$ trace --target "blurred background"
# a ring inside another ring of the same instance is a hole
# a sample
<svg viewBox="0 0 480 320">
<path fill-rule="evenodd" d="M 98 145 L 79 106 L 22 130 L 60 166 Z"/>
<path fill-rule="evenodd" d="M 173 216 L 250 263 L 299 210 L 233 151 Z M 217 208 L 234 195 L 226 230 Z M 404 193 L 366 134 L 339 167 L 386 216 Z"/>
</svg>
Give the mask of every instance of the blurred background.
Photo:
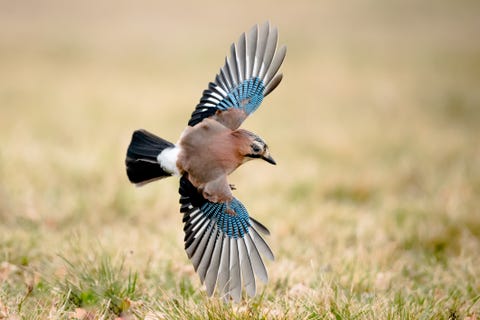
<svg viewBox="0 0 480 320">
<path fill-rule="evenodd" d="M 69 256 L 72 234 L 82 239 L 95 239 L 113 253 L 124 250 L 132 253 L 132 266 L 156 270 L 160 275 L 167 261 L 172 261 L 175 272 L 193 273 L 183 251 L 181 217 L 178 211 L 178 182 L 172 178 L 138 189 L 129 184 L 125 174 L 124 157 L 133 129 L 144 128 L 175 142 L 208 83 L 214 79 L 232 42 L 254 24 L 269 21 L 279 28 L 280 43 L 288 46 L 282 83 L 243 126 L 265 138 L 278 164 L 275 168 L 256 161 L 245 165 L 232 175 L 237 197 L 244 202 L 251 214 L 271 228 L 270 242 L 278 260 L 268 265 L 274 282 L 286 285 L 275 287 L 288 293 L 297 283 L 318 291 L 319 280 L 317 272 L 332 273 L 338 281 L 362 290 L 368 287 L 384 293 L 385 302 L 394 296 L 393 283 L 402 283 L 400 290 L 415 291 L 418 286 L 457 292 L 465 302 L 479 293 L 480 201 L 480 2 L 476 1 L 258 1 L 231 2 L 227 1 L 8 1 L 0 1 L 0 261 L 48 269 L 40 262 L 59 253 Z M 367 280 L 356 282 L 364 274 Z M 15 283 L 6 292 L 14 292 Z"/>
</svg>

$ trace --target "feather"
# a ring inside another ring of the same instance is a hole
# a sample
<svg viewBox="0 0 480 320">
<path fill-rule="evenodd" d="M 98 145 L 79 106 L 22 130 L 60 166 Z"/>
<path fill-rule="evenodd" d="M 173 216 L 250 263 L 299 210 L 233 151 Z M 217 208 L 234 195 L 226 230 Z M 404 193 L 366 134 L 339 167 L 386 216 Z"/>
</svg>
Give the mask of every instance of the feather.
<svg viewBox="0 0 480 320">
<path fill-rule="evenodd" d="M 236 53 L 237 67 L 239 78 L 239 83 L 242 83 L 245 79 L 246 71 L 245 67 L 246 63 L 246 37 L 245 33 L 242 33 L 238 41 L 236 48 Z"/>
<path fill-rule="evenodd" d="M 183 213 L 191 210 L 192 208 L 191 204 L 187 203 L 189 204 L 181 204 L 180 211 L 180 213 Z M 185 219 L 189 216 L 185 215 L 184 218 L 183 222 L 187 222 L 186 221 Z"/>
<path fill-rule="evenodd" d="M 239 302 L 241 297 L 241 278 L 238 247 L 237 239 L 230 238 L 230 268 L 229 266 L 230 272 L 230 276 L 228 286 L 229 287 L 228 292 L 235 302 Z"/>
<path fill-rule="evenodd" d="M 247 37 L 246 50 L 246 74 L 245 78 L 248 79 L 252 78 L 255 57 L 255 53 L 257 48 L 258 32 L 258 25 L 254 25 L 250 30 Z"/>
<path fill-rule="evenodd" d="M 214 107 L 219 104 L 221 100 L 216 99 L 216 98 L 211 95 L 206 95 L 208 96 L 203 96 L 201 100 L 200 101 L 199 109 L 211 106 L 212 107 Z"/>
<path fill-rule="evenodd" d="M 270 235 L 270 233 L 268 229 L 261 223 L 252 217 L 250 217 L 250 221 L 253 225 L 253 227 L 259 230 L 262 234 L 266 235 Z"/>
<path fill-rule="evenodd" d="M 194 228 L 198 226 L 196 225 L 191 224 L 185 231 L 185 249 L 189 258 L 191 258 L 196 250 L 197 247 L 201 239 L 201 235 L 199 237 L 197 231 L 196 233 Z M 205 218 L 203 218 L 203 219 L 200 223 L 204 225 L 207 225 L 210 221 Z"/>
<path fill-rule="evenodd" d="M 210 83 L 209 87 L 210 91 L 210 93 L 208 96 L 213 99 L 215 99 L 217 105 L 224 97 L 222 93 L 218 90 L 222 88 L 220 87 L 214 83 Z"/>
<path fill-rule="evenodd" d="M 211 83 L 212 88 L 211 89 L 216 93 L 217 97 L 221 100 L 226 96 L 227 96 L 227 91 L 225 91 L 225 89 L 215 83 Z"/>
<path fill-rule="evenodd" d="M 204 282 L 207 271 L 210 264 L 214 248 L 219 231 L 217 225 L 215 224 L 214 228 L 210 233 L 208 236 L 209 237 L 207 246 L 199 264 L 197 272 L 199 276 L 202 283 Z"/>
<path fill-rule="evenodd" d="M 268 36 L 270 30 L 270 26 L 268 22 L 267 22 L 261 26 L 259 30 L 258 35 L 257 49 L 255 55 L 254 66 L 253 70 L 252 77 L 256 77 L 259 75 L 260 69 L 263 63 L 263 60 L 266 48 Z"/>
<path fill-rule="evenodd" d="M 232 44 L 231 47 L 231 54 L 229 60 L 228 58 L 228 63 L 230 74 L 232 77 L 234 87 L 238 86 L 240 84 L 239 80 L 237 64 L 236 59 L 236 51 L 235 44 Z"/>
<path fill-rule="evenodd" d="M 286 53 L 286 46 L 282 46 L 279 50 L 277 50 L 274 56 L 270 66 L 265 76 L 264 82 L 267 87 L 275 74 L 276 74 L 280 67 L 285 57 Z"/>
<path fill-rule="evenodd" d="M 250 256 L 250 262 L 251 260 L 253 270 L 255 274 L 262 282 L 267 283 L 268 281 L 268 274 L 266 268 L 260 255 L 252 239 L 250 234 L 247 234 L 245 238 L 245 242 Z"/>
<path fill-rule="evenodd" d="M 278 32 L 277 28 L 274 27 L 270 32 L 268 38 L 264 56 L 261 68 L 259 74 L 260 79 L 264 80 L 265 75 L 269 68 L 275 52 L 277 44 L 278 38 Z"/>
<path fill-rule="evenodd" d="M 222 251 L 221 254 L 219 270 L 217 282 L 217 286 L 221 294 L 228 295 L 228 289 L 230 274 L 229 266 L 230 262 L 230 244 L 229 242 L 230 238 L 225 235 L 223 237 Z"/>
<path fill-rule="evenodd" d="M 196 216 L 187 223 L 186 223 L 184 227 L 185 237 L 185 241 L 187 241 L 191 239 L 198 238 L 198 229 L 203 229 L 210 221 L 205 217 L 201 214 L 202 215 Z M 202 219 L 198 221 L 198 223 L 194 221 L 199 219 L 198 218 Z"/>
<path fill-rule="evenodd" d="M 225 81 L 228 88 L 228 91 L 232 90 L 234 88 L 233 85 L 233 81 L 229 72 L 228 63 L 228 61 L 226 57 L 225 60 L 225 64 L 221 69 L 221 74 Z"/>
<path fill-rule="evenodd" d="M 194 231 L 202 228 L 202 227 L 208 223 L 207 218 L 202 214 L 198 214 L 200 215 L 191 216 L 187 225 L 186 223 L 184 227 L 184 232 L 187 233 L 193 233 L 196 237 L 197 233 L 197 232 Z"/>
<path fill-rule="evenodd" d="M 281 73 L 279 74 L 277 74 L 268 84 L 265 89 L 264 96 L 266 96 L 274 90 L 280 83 L 283 77 L 283 74 Z"/>
<path fill-rule="evenodd" d="M 125 163 L 126 167 L 127 175 L 130 181 L 138 186 L 141 186 L 153 181 L 173 175 L 176 167 L 169 169 L 163 168 L 158 161 L 158 157 L 164 150 L 168 151 L 174 148 L 176 146 L 170 142 L 159 137 L 145 130 L 136 130 L 132 135 L 131 141 L 128 147 Z"/>
<path fill-rule="evenodd" d="M 201 240 L 201 237 L 195 237 L 193 233 L 190 233 L 187 239 L 187 235 L 186 234 L 185 245 L 185 250 L 189 259 L 193 256 L 194 253 L 196 248 Z"/>
<path fill-rule="evenodd" d="M 229 90 L 226 82 L 224 78 L 223 79 L 222 70 L 221 68 L 219 72 L 216 76 L 215 79 L 215 83 L 221 87 L 225 92 L 228 92 Z"/>
<path fill-rule="evenodd" d="M 239 251 L 241 271 L 243 279 L 243 284 L 246 289 L 247 294 L 251 297 L 255 296 L 256 291 L 256 287 L 253 269 L 249 254 L 245 242 L 245 238 L 238 238 L 237 242 L 239 246 Z"/>
<path fill-rule="evenodd" d="M 224 234 L 219 231 L 216 240 L 214 250 L 211 257 L 211 261 L 206 274 L 205 281 L 206 288 L 208 296 L 210 296 L 213 294 L 219 273 L 219 269 L 223 245 Z"/>
<path fill-rule="evenodd" d="M 266 257 L 270 260 L 274 261 L 274 257 L 273 253 L 264 239 L 260 236 L 256 230 L 252 227 L 250 230 L 252 237 L 252 239 L 255 245 L 259 251 L 260 252 Z"/>
<path fill-rule="evenodd" d="M 209 224 L 209 225 L 205 232 L 203 232 L 200 236 L 201 240 L 198 244 L 198 245 L 195 249 L 191 258 L 190 259 L 194 267 L 195 271 L 197 271 L 201 260 L 204 255 L 206 251 L 208 241 L 210 238 L 212 230 L 214 224 L 213 222 Z"/>
</svg>

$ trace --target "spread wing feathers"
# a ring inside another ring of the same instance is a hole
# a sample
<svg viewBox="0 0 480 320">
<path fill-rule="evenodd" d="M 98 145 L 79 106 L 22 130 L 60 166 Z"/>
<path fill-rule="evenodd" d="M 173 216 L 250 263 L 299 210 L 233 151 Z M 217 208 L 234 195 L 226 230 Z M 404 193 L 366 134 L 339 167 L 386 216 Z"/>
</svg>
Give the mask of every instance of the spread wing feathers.
<svg viewBox="0 0 480 320">
<path fill-rule="evenodd" d="M 205 200 L 185 175 L 180 179 L 180 185 L 179 189 L 181 206 L 180 211 L 183 215 L 185 238 L 185 250 L 201 280 L 206 286 L 207 293 L 210 297 L 216 289 L 226 299 L 232 298 L 236 301 L 240 300 L 242 292 L 242 283 L 248 295 L 253 297 L 256 292 L 256 277 L 265 283 L 269 280 L 261 254 L 270 260 L 274 259 L 273 253 L 258 231 L 268 235 L 268 230 L 261 224 L 249 216 L 243 204 L 235 198 L 229 205 L 230 209 L 235 211 L 235 215 L 228 214 L 226 203 L 215 203 Z"/>
<path fill-rule="evenodd" d="M 236 121 L 224 121 L 225 118 L 220 117 L 216 119 L 233 130 L 238 128 L 245 118 L 257 109 L 265 96 L 274 90 L 282 80 L 282 74 L 277 74 L 286 54 L 286 47 L 283 46 L 277 50 L 278 36 L 277 28 L 271 28 L 268 22 L 260 26 L 256 25 L 252 27 L 250 31 L 241 35 L 237 43 L 231 44 L 230 55 L 225 59 L 225 63 L 216 76 L 214 82 L 210 82 L 208 88 L 204 92 L 187 125 L 194 126 L 205 118 L 215 115 L 218 111 L 228 112 L 231 108 L 243 111 L 232 113 L 231 117 L 240 118 Z"/>
</svg>

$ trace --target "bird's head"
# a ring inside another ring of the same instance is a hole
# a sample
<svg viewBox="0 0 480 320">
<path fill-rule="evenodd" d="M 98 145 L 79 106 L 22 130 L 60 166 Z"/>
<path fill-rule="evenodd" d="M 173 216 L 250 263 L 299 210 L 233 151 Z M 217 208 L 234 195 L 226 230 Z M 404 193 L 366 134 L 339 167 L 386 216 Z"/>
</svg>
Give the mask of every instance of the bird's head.
<svg viewBox="0 0 480 320">
<path fill-rule="evenodd" d="M 263 139 L 256 135 L 248 131 L 244 130 L 237 130 L 239 133 L 240 143 L 240 147 L 239 149 L 244 163 L 250 160 L 259 158 L 264 160 L 271 164 L 276 165 L 275 161 L 270 154 L 269 148 Z"/>
</svg>

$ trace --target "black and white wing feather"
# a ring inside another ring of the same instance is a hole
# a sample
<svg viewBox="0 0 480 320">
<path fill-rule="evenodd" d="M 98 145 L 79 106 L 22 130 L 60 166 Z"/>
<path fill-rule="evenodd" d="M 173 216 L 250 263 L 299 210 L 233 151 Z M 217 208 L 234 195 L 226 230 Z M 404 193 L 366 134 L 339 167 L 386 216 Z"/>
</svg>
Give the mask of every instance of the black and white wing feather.
<svg viewBox="0 0 480 320">
<path fill-rule="evenodd" d="M 183 215 L 185 238 L 185 250 L 201 280 L 206 286 L 207 293 L 210 297 L 215 290 L 226 299 L 233 298 L 234 301 L 240 301 L 242 292 L 242 284 L 249 296 L 253 297 L 256 293 L 256 277 L 265 283 L 269 280 L 261 254 L 271 260 L 275 259 L 273 253 L 258 231 L 265 234 L 269 234 L 268 230 L 261 224 L 249 216 L 244 206 L 235 198 L 229 205 L 231 210 L 235 211 L 235 215 L 228 214 L 225 203 L 214 203 L 205 199 L 190 182 L 187 177 L 183 176 L 180 181 L 179 193 L 181 206 L 180 211 Z"/>
<path fill-rule="evenodd" d="M 234 119 L 226 120 L 224 116 L 215 118 L 233 130 L 237 129 L 244 120 L 259 107 L 264 97 L 276 88 L 282 79 L 282 73 L 277 73 L 284 59 L 287 47 L 283 46 L 277 50 L 278 34 L 277 28 L 272 28 L 268 22 L 260 26 L 256 25 L 252 27 L 250 31 L 241 35 L 237 43 L 231 44 L 230 56 L 225 59 L 225 63 L 216 76 L 214 82 L 210 82 L 208 88 L 204 91 L 199 103 L 194 110 L 188 123 L 189 126 L 194 126 L 206 118 L 214 116 L 220 113 L 226 113 Z"/>
</svg>

